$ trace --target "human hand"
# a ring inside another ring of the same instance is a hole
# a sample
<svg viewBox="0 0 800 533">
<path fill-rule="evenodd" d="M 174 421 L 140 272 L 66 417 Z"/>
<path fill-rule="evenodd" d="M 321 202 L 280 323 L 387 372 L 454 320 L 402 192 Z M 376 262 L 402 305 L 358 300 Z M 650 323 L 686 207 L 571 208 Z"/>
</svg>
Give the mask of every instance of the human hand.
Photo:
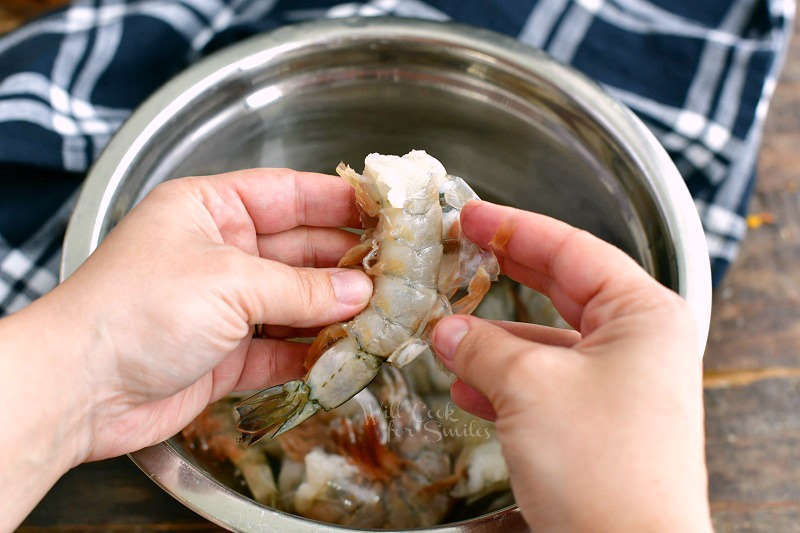
<svg viewBox="0 0 800 533">
<path fill-rule="evenodd" d="M 119 455 L 162 441 L 179 431 L 209 404 L 233 390 L 255 389 L 301 376 L 306 345 L 288 342 L 284 338 L 316 334 L 317 327 L 348 318 L 364 308 L 373 290 L 368 276 L 355 270 L 304 267 L 331 267 L 360 238 L 338 227 L 359 225 L 352 189 L 336 177 L 265 168 L 208 177 L 173 180 L 158 186 L 114 228 L 88 260 L 64 283 L 23 310 L 0 321 L 0 459 L 0 501 L 4 502 L 0 531 L 12 530 L 60 475 L 80 462 Z M 253 325 L 265 324 L 268 338 L 252 339 Z"/>
<path fill-rule="evenodd" d="M 208 404 L 235 390 L 248 390 L 286 381 L 301 375 L 306 345 L 286 341 L 282 338 L 315 334 L 310 329 L 350 317 L 366 305 L 372 289 L 368 276 L 353 270 L 301 268 L 334 266 L 343 253 L 358 241 L 358 236 L 337 227 L 359 225 L 350 187 L 335 177 L 273 169 L 244 171 L 210 177 L 173 180 L 158 186 L 113 230 L 90 258 L 51 296 L 84 318 L 84 326 L 92 331 L 92 347 L 85 358 L 84 386 L 90 412 L 84 459 L 93 460 L 123 454 L 166 439 L 190 422 Z M 252 339 L 253 324 L 266 323 L 269 339 Z"/>
<path fill-rule="evenodd" d="M 544 216 L 482 202 L 470 202 L 460 214 L 464 233 L 481 247 L 494 248 L 504 274 L 549 296 L 560 313 L 578 332 L 517 323 L 493 323 L 465 315 L 443 318 L 434 330 L 434 347 L 443 363 L 459 377 L 450 392 L 455 402 L 467 410 L 496 421 L 497 434 L 507 461 L 514 495 L 526 520 L 537 531 L 711 531 L 706 492 L 707 484 L 704 453 L 701 362 L 697 353 L 697 335 L 688 305 L 676 294 L 657 283 L 623 252 L 585 232 Z M 492 242 L 496 236 L 510 233 L 507 242 Z"/>
</svg>

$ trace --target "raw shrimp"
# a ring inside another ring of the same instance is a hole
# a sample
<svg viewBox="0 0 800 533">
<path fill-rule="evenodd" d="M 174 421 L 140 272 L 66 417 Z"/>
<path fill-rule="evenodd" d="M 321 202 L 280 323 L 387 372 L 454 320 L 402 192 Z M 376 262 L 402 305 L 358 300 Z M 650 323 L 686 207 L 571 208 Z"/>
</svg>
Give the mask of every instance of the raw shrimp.
<svg viewBox="0 0 800 533">
<path fill-rule="evenodd" d="M 303 466 L 303 476 L 293 495 L 292 501 L 293 511 L 309 518 L 351 527 L 366 528 L 380 528 L 385 521 L 385 511 L 381 500 L 382 488 L 380 482 L 368 478 L 362 475 L 358 468 L 341 455 L 326 452 L 321 448 L 315 448 L 305 456 Z"/>
<path fill-rule="evenodd" d="M 499 442 L 493 434 L 491 438 L 480 444 L 470 444 L 464 447 L 456 462 L 455 473 L 461 477 L 451 493 L 455 497 L 466 498 L 469 503 L 490 493 L 508 490 L 510 488 L 508 471 Z"/>
<path fill-rule="evenodd" d="M 436 357 L 433 353 L 431 349 L 425 349 L 413 362 L 402 369 L 405 376 L 411 387 L 417 394 L 426 395 L 449 392 L 452 385 L 455 380 L 455 375 L 445 368 Z"/>
<path fill-rule="evenodd" d="M 254 443 L 266 436 L 274 437 L 296 426 L 319 411 L 336 408 L 371 383 L 385 361 L 402 368 L 428 347 L 428 336 L 434 321 L 453 312 L 468 313 L 473 311 L 498 275 L 499 267 L 494 254 L 481 249 L 461 235 L 459 217 L 462 206 L 477 196 L 462 179 L 448 175 L 439 161 L 422 151 L 413 151 L 403 157 L 374 154 L 367 155 L 363 176 L 341 162 L 336 171 L 353 187 L 366 229 L 361 243 L 346 253 L 339 266 L 361 265 L 373 278 L 374 290 L 368 307 L 346 324 L 335 324 L 323 330 L 310 347 L 305 378 L 263 390 L 236 405 L 239 420 L 238 427 L 245 442 Z M 450 301 L 461 288 L 467 293 L 451 305 Z"/>
<path fill-rule="evenodd" d="M 386 445 L 389 439 L 389 428 L 380 405 L 372 393 L 367 389 L 363 389 L 351 399 L 332 411 L 326 412 L 291 430 L 284 433 L 275 439 L 261 442 L 277 442 L 288 459 L 296 461 L 302 461 L 307 453 L 319 446 L 331 450 L 336 451 L 335 443 L 331 440 L 331 433 L 344 424 L 352 426 L 363 426 L 369 424 L 375 425 L 376 439 L 379 444 Z"/>
<path fill-rule="evenodd" d="M 400 372 L 390 366 L 384 366 L 371 387 L 381 405 L 388 406 L 389 438 L 384 441 L 378 428 L 380 417 L 366 416 L 360 422 L 352 417 L 338 417 L 331 420 L 327 435 L 311 435 L 309 430 L 314 427 L 319 431 L 322 426 L 316 419 L 281 436 L 280 441 L 293 434 L 305 437 L 316 445 L 303 456 L 286 460 L 280 475 L 281 497 L 288 509 L 310 518 L 358 528 L 386 528 L 397 529 L 429 526 L 440 522 L 451 506 L 452 499 L 448 493 L 453 485 L 439 485 L 439 481 L 450 477 L 452 462 L 440 439 L 434 439 L 422 429 L 428 407 L 409 390 Z M 366 388 L 359 395 L 369 392 Z"/>
<path fill-rule="evenodd" d="M 413 362 L 402 369 L 406 378 L 415 392 L 423 396 L 448 392 L 456 378 L 454 374 L 447 370 L 435 356 L 430 348 L 426 348 Z M 506 277 L 502 276 L 492 286 L 479 305 L 474 311 L 474 315 L 481 318 L 492 320 L 506 320 L 511 321 L 517 319 L 518 307 L 515 283 Z"/>
<path fill-rule="evenodd" d="M 202 451 L 218 458 L 229 460 L 241 473 L 255 500 L 266 505 L 275 506 L 278 495 L 276 483 L 270 466 L 263 451 L 257 448 L 249 447 L 239 443 L 236 429 L 229 402 L 223 400 L 211 404 L 191 423 L 182 432 L 182 436 L 190 445 L 199 447 Z"/>
<path fill-rule="evenodd" d="M 281 435 L 276 440 L 286 452 L 279 475 L 280 501 L 283 509 L 314 519 L 345 525 L 364 527 L 379 527 L 384 521 L 385 512 L 379 498 L 382 492 L 381 477 L 373 475 L 376 470 L 387 475 L 379 465 L 378 458 L 358 464 L 358 459 L 365 460 L 364 452 L 369 451 L 378 454 L 389 454 L 386 444 L 389 438 L 387 422 L 376 399 L 368 389 L 364 389 L 353 398 L 338 408 L 315 417 L 307 422 Z M 349 436 L 369 436 L 360 454 L 350 455 Z"/>
<path fill-rule="evenodd" d="M 387 527 L 398 528 L 424 527 L 439 523 L 450 509 L 453 499 L 449 493 L 450 486 L 445 482 L 450 478 L 453 466 L 451 458 L 440 435 L 430 430 L 431 414 L 428 405 L 410 389 L 402 373 L 394 367 L 385 366 L 374 386 L 376 396 L 383 405 L 390 405 L 390 420 L 393 451 L 409 466 L 388 485 L 383 495 L 387 510 Z"/>
<path fill-rule="evenodd" d="M 437 395 L 425 399 L 441 425 L 440 430 L 448 453 L 456 457 L 453 473 L 450 477 L 443 479 L 440 483 L 452 487 L 451 496 L 463 499 L 469 505 L 489 495 L 505 492 L 510 488 L 508 471 L 493 423 L 464 411 L 453 404 L 449 395 Z"/>
</svg>

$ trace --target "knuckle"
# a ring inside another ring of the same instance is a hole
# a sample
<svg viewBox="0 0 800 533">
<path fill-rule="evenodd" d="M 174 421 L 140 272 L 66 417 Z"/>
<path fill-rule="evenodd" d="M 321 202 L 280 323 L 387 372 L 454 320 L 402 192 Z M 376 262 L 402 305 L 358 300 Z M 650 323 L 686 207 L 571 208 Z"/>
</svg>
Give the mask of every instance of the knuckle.
<svg viewBox="0 0 800 533">
<path fill-rule="evenodd" d="M 548 273 L 549 277 L 554 277 L 555 273 L 562 270 L 562 263 L 571 263 L 576 250 L 583 250 L 587 242 L 593 242 L 596 238 L 586 231 L 582 229 L 572 227 L 565 235 L 552 251 L 547 263 Z"/>
<path fill-rule="evenodd" d="M 197 180 L 194 178 L 189 177 L 185 178 L 170 179 L 160 183 L 152 190 L 151 195 L 155 197 L 171 197 L 181 193 L 192 187 Z"/>
<path fill-rule="evenodd" d="M 300 301 L 310 308 L 315 308 L 322 288 L 319 277 L 307 270 L 299 269 L 292 269 L 295 276 L 295 281 L 296 293 Z"/>
<path fill-rule="evenodd" d="M 302 266 L 310 267 L 316 265 L 316 251 L 313 240 L 313 237 L 308 227 L 302 226 L 303 235 L 302 238 L 303 246 Z"/>
<path fill-rule="evenodd" d="M 681 314 L 686 308 L 683 300 L 679 295 L 654 281 L 636 291 L 632 291 L 628 299 L 629 306 L 632 310 L 646 312 L 655 312 L 665 314 Z"/>
<path fill-rule="evenodd" d="M 683 297 L 664 287 L 662 291 L 664 295 L 661 302 L 659 311 L 665 315 L 665 321 L 670 322 L 682 327 L 694 328 L 694 315 L 687 301 Z"/>
<path fill-rule="evenodd" d="M 676 293 L 668 289 L 664 288 L 662 291 L 664 294 L 664 300 L 663 305 L 666 310 L 673 314 L 680 315 L 687 315 L 690 311 L 688 303 L 685 299 Z"/>
<path fill-rule="evenodd" d="M 625 284 L 621 281 L 617 290 L 602 291 L 587 304 L 582 315 L 580 327 L 581 333 L 588 334 L 616 318 L 634 315 L 640 315 L 658 309 L 662 299 L 658 291 L 652 283 L 635 283 Z"/>
<path fill-rule="evenodd" d="M 302 225 L 308 218 L 308 204 L 300 186 L 299 174 L 295 172 L 291 172 L 289 175 L 292 182 L 292 187 L 295 205 L 294 206 L 295 225 Z"/>
<path fill-rule="evenodd" d="M 142 203 L 148 205 L 169 204 L 173 207 L 179 205 L 182 201 L 202 193 L 203 183 L 201 179 L 192 177 L 190 178 L 184 178 L 170 179 L 159 184 L 150 191 L 145 198 Z M 158 216 L 164 216 L 172 210 L 162 208 L 155 214 Z"/>
<path fill-rule="evenodd" d="M 270 381 L 277 380 L 280 376 L 280 368 L 279 345 L 277 341 L 271 341 L 271 340 L 266 343 L 266 348 L 264 354 L 265 359 L 266 375 Z"/>
<path fill-rule="evenodd" d="M 199 262 L 199 267 L 192 266 L 191 268 L 199 268 L 209 287 L 219 287 L 222 283 L 227 289 L 214 291 L 222 301 L 226 303 L 228 308 L 236 310 L 238 317 L 248 322 L 250 317 L 260 313 L 262 308 L 256 294 L 252 289 L 253 271 L 248 262 L 249 258 L 245 253 L 233 247 L 227 246 L 218 246 L 209 250 L 207 259 Z"/>
</svg>

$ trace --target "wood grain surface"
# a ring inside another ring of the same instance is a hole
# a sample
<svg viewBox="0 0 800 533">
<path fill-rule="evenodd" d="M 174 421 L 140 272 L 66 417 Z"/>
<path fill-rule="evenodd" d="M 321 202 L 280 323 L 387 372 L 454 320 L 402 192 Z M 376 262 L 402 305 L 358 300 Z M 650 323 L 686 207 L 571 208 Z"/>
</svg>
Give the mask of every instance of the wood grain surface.
<svg viewBox="0 0 800 533">
<path fill-rule="evenodd" d="M 27 20 L 49 10 L 60 6 L 66 3 L 66 0 L 0 0 L 0 34 L 4 33 L 13 29 Z"/>
<path fill-rule="evenodd" d="M 768 117 L 759 166 L 759 180 L 750 211 L 771 222 L 750 229 L 740 255 L 721 287 L 716 291 L 709 344 L 705 358 L 707 449 L 712 514 L 717 533 L 748 532 L 800 532 L 800 39 L 796 28 L 791 50 Z M 126 457 L 80 466 L 65 475 L 26 520 L 20 531 L 204 532 L 218 529 L 171 498 L 140 472 Z M 43 7 L 64 0 L 15 0 L 0 6 L 0 33 L 38 11 L 31 4 Z"/>
<path fill-rule="evenodd" d="M 705 359 L 706 379 L 705 397 L 707 438 L 706 448 L 709 471 L 712 514 L 717 533 L 742 532 L 784 533 L 800 531 L 800 36 L 796 25 L 790 52 L 768 116 L 760 158 L 757 188 L 750 207 L 751 214 L 767 214 L 775 222 L 750 229 L 738 258 L 715 295 L 709 343 Z"/>
</svg>

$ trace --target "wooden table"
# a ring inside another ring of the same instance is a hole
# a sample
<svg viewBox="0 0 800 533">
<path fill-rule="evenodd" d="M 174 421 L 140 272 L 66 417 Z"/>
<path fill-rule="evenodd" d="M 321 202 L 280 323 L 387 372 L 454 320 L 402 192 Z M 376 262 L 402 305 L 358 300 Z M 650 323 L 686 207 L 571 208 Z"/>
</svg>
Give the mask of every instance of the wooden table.
<svg viewBox="0 0 800 533">
<path fill-rule="evenodd" d="M 705 360 L 706 378 L 707 459 L 710 477 L 710 495 L 713 518 L 718 532 L 800 532 L 800 31 L 796 25 L 792 47 L 769 113 L 760 161 L 756 193 L 750 208 L 751 213 L 770 213 L 776 223 L 750 229 L 739 257 L 715 295 L 710 338 Z"/>
<path fill-rule="evenodd" d="M 800 37 L 797 33 L 769 114 L 759 168 L 759 181 L 750 212 L 770 214 L 775 222 L 751 229 L 738 259 L 715 296 L 710 339 L 705 361 L 706 372 L 707 446 L 711 507 L 717 533 L 755 531 L 768 533 L 800 531 Z M 176 502 L 147 479 L 127 458 L 122 458 L 80 466 L 64 476 L 26 520 L 20 531 L 115 531 L 119 532 L 182 531 L 207 531 L 218 529 Z"/>
</svg>

